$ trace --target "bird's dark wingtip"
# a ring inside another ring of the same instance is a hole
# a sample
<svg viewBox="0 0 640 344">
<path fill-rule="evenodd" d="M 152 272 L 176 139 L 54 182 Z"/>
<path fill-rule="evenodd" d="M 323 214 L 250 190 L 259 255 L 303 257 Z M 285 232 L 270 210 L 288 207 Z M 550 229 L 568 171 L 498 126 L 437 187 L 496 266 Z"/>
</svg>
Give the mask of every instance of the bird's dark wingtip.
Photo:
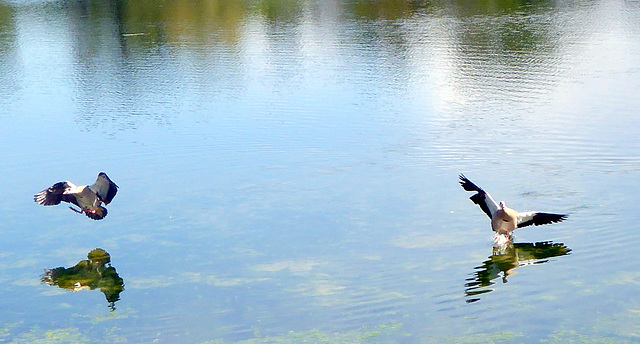
<svg viewBox="0 0 640 344">
<path fill-rule="evenodd" d="M 567 219 L 569 215 L 567 214 L 548 214 L 549 217 L 550 215 L 550 222 L 552 223 L 556 223 L 561 222 Z"/>
<path fill-rule="evenodd" d="M 568 214 L 564 214 L 542 213 L 536 213 L 531 220 L 518 224 L 518 228 L 527 227 L 525 226 L 533 225 L 537 226 L 549 224 L 562 222 L 568 218 Z"/>
<path fill-rule="evenodd" d="M 463 189 L 467 191 L 473 191 L 482 192 L 483 190 L 472 182 L 465 176 L 461 173 L 459 176 L 460 181 L 459 182 Z"/>
<path fill-rule="evenodd" d="M 463 175 L 465 174 L 460 173 L 459 178 L 459 182 L 464 189 L 466 183 L 470 181 Z"/>
<path fill-rule="evenodd" d="M 63 199 L 63 194 L 67 186 L 65 182 L 58 182 L 52 186 L 34 195 L 34 202 L 40 205 L 47 206 L 56 205 L 60 203 Z"/>
</svg>

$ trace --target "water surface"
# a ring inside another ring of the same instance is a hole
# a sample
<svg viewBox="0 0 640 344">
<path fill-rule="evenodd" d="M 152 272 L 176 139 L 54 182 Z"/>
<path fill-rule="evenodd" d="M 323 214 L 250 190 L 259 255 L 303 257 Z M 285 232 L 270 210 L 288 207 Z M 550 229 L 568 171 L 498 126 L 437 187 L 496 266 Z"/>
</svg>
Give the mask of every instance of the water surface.
<svg viewBox="0 0 640 344">
<path fill-rule="evenodd" d="M 366 342 L 415 343 L 612 341 L 620 343 L 640 341 L 639 265 L 636 260 L 640 159 L 640 115 L 640 3 L 632 1 L 513 1 L 500 4 L 488 1 L 202 1 L 0 1 L 0 182 L 0 342 L 126 342 L 139 343 Z M 515 209 L 570 213 L 564 223 L 518 230 L 513 248 L 497 252 L 492 246 L 489 220 L 456 182 L 460 172 Z M 32 195 L 60 180 L 91 184 L 103 170 L 121 187 L 104 221 L 92 221 L 61 206 L 44 208 L 33 203 Z M 96 287 L 75 289 L 42 282 L 45 269 L 83 267 L 96 247 L 108 252 L 111 266 L 125 285 L 114 300 L 118 279 L 90 272 Z"/>
</svg>

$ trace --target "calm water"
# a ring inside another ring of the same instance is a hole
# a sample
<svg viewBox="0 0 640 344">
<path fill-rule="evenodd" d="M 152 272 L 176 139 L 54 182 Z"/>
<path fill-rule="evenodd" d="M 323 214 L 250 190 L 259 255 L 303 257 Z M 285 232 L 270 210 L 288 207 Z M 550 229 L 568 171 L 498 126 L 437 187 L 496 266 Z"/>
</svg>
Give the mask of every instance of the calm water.
<svg viewBox="0 0 640 344">
<path fill-rule="evenodd" d="M 640 242 L 640 2 L 619 0 L 584 1 L 299 1 L 295 0 L 237 1 L 19 1 L 0 1 L 0 303 L 0 343 L 118 342 L 141 343 L 315 343 L 640 342 L 640 264 L 636 256 Z M 568 222 L 518 230 L 514 246 L 502 251 L 493 249 L 489 221 L 456 182 L 460 172 L 515 209 L 570 213 Z M 93 221 L 62 206 L 44 208 L 33 203 L 32 195 L 60 180 L 89 184 L 104 170 L 121 188 L 103 221 Z M 111 264 L 95 262 L 96 247 L 109 253 Z M 43 271 L 61 267 L 55 284 Z"/>
</svg>

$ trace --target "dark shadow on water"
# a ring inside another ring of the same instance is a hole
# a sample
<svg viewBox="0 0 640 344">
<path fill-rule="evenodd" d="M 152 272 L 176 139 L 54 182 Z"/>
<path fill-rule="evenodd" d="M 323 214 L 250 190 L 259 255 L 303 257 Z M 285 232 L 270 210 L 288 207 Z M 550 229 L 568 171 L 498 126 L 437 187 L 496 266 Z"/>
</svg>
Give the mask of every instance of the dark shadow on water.
<svg viewBox="0 0 640 344">
<path fill-rule="evenodd" d="M 100 289 L 104 294 L 111 310 L 115 310 L 115 302 L 120 300 L 119 294 L 124 290 L 124 282 L 110 263 L 110 255 L 103 249 L 97 248 L 88 253 L 88 260 L 83 260 L 74 266 L 69 268 L 59 267 L 52 269 L 46 269 L 41 278 L 42 283 L 73 291 Z"/>
<path fill-rule="evenodd" d="M 472 303 L 480 300 L 480 295 L 493 291 L 494 280 L 501 278 L 503 283 L 507 283 L 510 276 L 516 274 L 515 270 L 523 266 L 546 263 L 550 261 L 549 258 L 567 255 L 572 251 L 562 243 L 542 242 L 535 243 L 510 243 L 500 247 L 494 247 L 493 252 L 489 259 L 483 262 L 481 266 L 476 267 L 465 285 L 466 303 Z"/>
</svg>

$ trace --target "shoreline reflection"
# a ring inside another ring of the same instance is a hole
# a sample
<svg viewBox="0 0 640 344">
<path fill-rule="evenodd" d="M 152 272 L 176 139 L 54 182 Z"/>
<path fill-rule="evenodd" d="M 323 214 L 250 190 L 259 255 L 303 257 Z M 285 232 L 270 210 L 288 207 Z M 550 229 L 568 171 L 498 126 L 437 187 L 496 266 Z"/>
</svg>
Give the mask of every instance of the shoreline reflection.
<svg viewBox="0 0 640 344">
<path fill-rule="evenodd" d="M 528 265 L 540 264 L 550 262 L 549 258 L 562 256 L 570 254 L 571 249 L 561 243 L 548 242 L 526 243 L 508 243 L 494 248 L 491 256 L 479 266 L 474 268 L 475 270 L 465 284 L 466 303 L 472 303 L 480 300 L 480 295 L 494 291 L 492 286 L 497 284 L 493 281 L 501 277 L 503 283 L 507 283 L 509 277 L 516 274 L 516 270 L 520 267 Z"/>
<path fill-rule="evenodd" d="M 74 266 L 69 268 L 59 267 L 51 269 L 46 269 L 41 278 L 41 282 L 50 286 L 55 286 L 75 292 L 83 290 L 93 290 L 97 288 L 104 294 L 111 310 L 115 311 L 115 302 L 120 300 L 119 294 L 124 290 L 124 281 L 118 274 L 115 268 L 111 266 L 109 253 L 102 249 L 96 248 L 88 253 L 87 260 L 82 260 Z"/>
</svg>

